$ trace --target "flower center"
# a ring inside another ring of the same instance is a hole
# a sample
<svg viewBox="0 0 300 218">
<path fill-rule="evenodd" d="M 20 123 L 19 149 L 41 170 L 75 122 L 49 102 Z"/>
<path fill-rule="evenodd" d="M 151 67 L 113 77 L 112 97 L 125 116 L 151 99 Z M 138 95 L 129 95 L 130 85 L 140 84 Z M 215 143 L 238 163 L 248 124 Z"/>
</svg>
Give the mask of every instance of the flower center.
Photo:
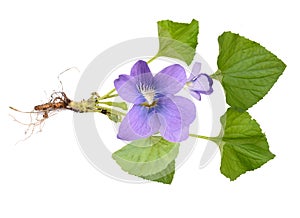
<svg viewBox="0 0 300 218">
<path fill-rule="evenodd" d="M 143 96 L 147 101 L 149 105 L 152 105 L 154 101 L 154 98 L 156 93 L 154 87 L 152 85 L 148 85 L 141 83 L 140 83 L 137 88 L 138 88 L 138 89 Z"/>
</svg>

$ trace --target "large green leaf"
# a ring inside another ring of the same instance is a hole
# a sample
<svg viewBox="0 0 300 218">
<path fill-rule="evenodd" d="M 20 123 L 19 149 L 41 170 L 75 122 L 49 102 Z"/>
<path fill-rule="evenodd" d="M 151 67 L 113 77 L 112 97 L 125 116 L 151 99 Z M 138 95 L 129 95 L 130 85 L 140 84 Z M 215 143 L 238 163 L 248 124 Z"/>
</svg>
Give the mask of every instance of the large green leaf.
<svg viewBox="0 0 300 218">
<path fill-rule="evenodd" d="M 198 21 L 196 20 L 192 20 L 191 23 L 179 23 L 168 20 L 158 21 L 159 48 L 159 50 L 156 57 L 160 56 L 164 56 L 179 59 L 185 61 L 189 65 L 192 61 L 194 57 L 197 44 L 197 39 L 199 30 Z"/>
<path fill-rule="evenodd" d="M 153 136 L 145 139 L 134 141 L 115 152 L 112 156 L 115 161 L 119 164 L 122 169 L 130 174 L 146 179 L 165 183 L 170 184 L 172 181 L 175 170 L 175 158 L 177 157 L 179 149 L 179 143 L 174 143 L 167 141 L 161 137 L 157 136 Z"/>
<path fill-rule="evenodd" d="M 147 176 L 141 176 L 141 178 L 147 179 L 147 180 L 159 182 L 167 184 L 171 184 L 172 181 L 174 176 L 175 170 L 175 160 L 173 160 L 165 169 L 155 174 Z"/>
<path fill-rule="evenodd" d="M 219 43 L 218 70 L 212 77 L 219 80 L 222 84 L 225 90 L 227 103 L 231 106 L 239 109 L 246 110 L 255 104 L 267 94 L 284 70 L 286 66 L 284 63 L 273 54 L 257 43 L 232 32 L 224 32 L 218 39 Z"/>
<path fill-rule="evenodd" d="M 225 114 L 221 118 L 222 129 L 218 137 L 210 138 L 213 141 L 217 143 L 220 149 L 221 153 L 221 173 L 232 180 L 234 180 L 242 174 L 248 171 L 256 169 L 275 157 L 276 156 L 269 151 L 269 146 L 265 135 L 262 131 L 258 123 L 253 119 L 251 117 L 248 112 L 241 112 L 231 108 L 229 108 Z"/>
</svg>

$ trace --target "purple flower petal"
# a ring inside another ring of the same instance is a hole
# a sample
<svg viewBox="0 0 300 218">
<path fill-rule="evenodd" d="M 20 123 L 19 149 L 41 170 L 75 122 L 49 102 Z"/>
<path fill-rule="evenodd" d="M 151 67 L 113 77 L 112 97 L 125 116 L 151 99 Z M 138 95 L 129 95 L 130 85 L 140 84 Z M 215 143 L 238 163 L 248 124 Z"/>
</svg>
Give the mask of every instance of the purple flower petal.
<svg viewBox="0 0 300 218">
<path fill-rule="evenodd" d="M 194 118 L 193 112 L 194 106 L 192 102 L 183 100 L 183 97 L 178 97 L 178 98 L 174 96 L 174 101 L 170 98 L 166 97 L 160 98 L 155 109 L 158 115 L 161 126 L 159 130 L 162 136 L 167 140 L 173 142 L 180 142 L 188 137 L 188 131 L 186 123 L 190 124 Z M 181 105 L 188 102 L 189 107 L 191 102 L 192 106 L 192 114 L 190 118 L 188 115 L 188 111 L 182 113 L 185 108 Z M 188 120 L 183 120 L 186 118 Z"/>
<path fill-rule="evenodd" d="M 162 123 L 160 130 L 162 137 L 169 141 L 174 142 L 180 142 L 186 140 L 189 136 L 189 126 L 183 126 L 179 129 L 171 130 L 167 127 L 165 123 Z"/>
<path fill-rule="evenodd" d="M 154 80 L 153 76 L 151 72 L 147 72 L 149 73 L 144 73 L 133 77 L 136 78 L 136 83 L 137 87 L 141 85 L 145 87 L 153 87 L 154 89 Z"/>
<path fill-rule="evenodd" d="M 183 141 L 187 139 L 188 139 L 189 135 L 189 126 L 184 126 L 181 128 L 180 137 L 178 141 L 179 142 Z"/>
<path fill-rule="evenodd" d="M 188 81 L 190 81 L 195 77 L 200 74 L 201 67 L 201 63 L 199 62 L 195 62 L 192 69 L 190 76 L 188 79 Z"/>
<path fill-rule="evenodd" d="M 195 62 L 192 69 L 192 74 L 194 75 L 198 75 L 200 73 L 201 67 L 201 63 L 199 62 Z"/>
<path fill-rule="evenodd" d="M 159 131 L 160 123 L 158 119 L 156 113 L 155 115 L 154 110 L 140 105 L 134 105 L 124 118 L 119 128 L 119 131 L 117 137 L 120 139 L 130 141 L 148 137 L 158 132 Z"/>
<path fill-rule="evenodd" d="M 155 108 L 155 112 L 159 115 L 161 115 L 165 118 L 168 123 L 168 126 L 173 129 L 177 129 L 181 127 L 182 123 L 181 115 L 179 110 L 176 104 L 168 97 L 160 97 Z"/>
<path fill-rule="evenodd" d="M 176 105 L 178 110 L 179 110 L 181 118 L 183 122 L 183 126 L 184 125 L 188 126 L 189 125 L 195 120 L 196 116 L 196 108 L 194 103 L 190 100 L 184 97 L 178 96 L 169 96 L 169 97 Z"/>
<path fill-rule="evenodd" d="M 213 92 L 212 85 L 213 85 L 213 81 L 211 77 L 209 75 L 201 73 L 195 78 L 190 82 L 192 82 L 192 86 L 189 87 L 190 89 L 201 93 L 209 95 L 210 94 Z"/>
<path fill-rule="evenodd" d="M 137 102 L 141 97 L 141 95 L 138 90 L 136 86 L 136 78 L 135 78 L 131 76 L 122 74 L 123 75 L 119 75 L 119 78 L 114 81 L 114 85 L 118 93 L 121 98 L 128 102 L 133 103 Z"/>
<path fill-rule="evenodd" d="M 199 62 L 195 62 L 190 76 L 187 83 L 186 83 L 189 89 L 192 96 L 198 100 L 201 100 L 201 94 L 205 94 L 208 95 L 212 93 L 213 91 L 213 87 L 212 89 L 213 82 L 212 78 L 208 75 L 203 73 L 200 73 L 201 67 L 201 63 Z"/>
<path fill-rule="evenodd" d="M 165 68 L 157 74 L 154 77 L 154 81 L 157 91 L 162 94 L 175 94 L 181 90 L 185 84 L 187 80 L 185 71 L 183 67 L 177 64 L 175 64 Z"/>
<path fill-rule="evenodd" d="M 144 73 L 148 73 L 151 72 L 149 68 L 147 63 L 144 61 L 140 60 L 136 62 L 132 68 L 131 71 L 130 75 L 132 76 L 136 76 Z"/>
<path fill-rule="evenodd" d="M 149 73 L 144 73 L 136 76 L 134 77 L 136 80 L 136 87 L 138 91 L 140 94 L 139 98 L 135 100 L 134 104 L 141 104 L 151 99 L 149 99 L 150 97 L 153 102 L 155 95 L 155 89 L 153 81 L 153 76 L 151 72 L 147 72 Z M 149 93 L 153 92 L 153 100 L 150 96 L 149 98 Z"/>
<path fill-rule="evenodd" d="M 190 94 L 195 98 L 200 101 L 201 101 L 201 94 L 200 93 L 196 91 L 190 90 Z"/>
</svg>

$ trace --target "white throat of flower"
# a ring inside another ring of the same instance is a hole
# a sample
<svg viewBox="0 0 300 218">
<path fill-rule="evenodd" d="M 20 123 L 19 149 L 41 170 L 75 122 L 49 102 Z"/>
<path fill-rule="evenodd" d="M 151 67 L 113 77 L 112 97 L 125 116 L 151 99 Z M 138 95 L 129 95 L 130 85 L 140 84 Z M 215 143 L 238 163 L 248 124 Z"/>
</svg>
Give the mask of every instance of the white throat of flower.
<svg viewBox="0 0 300 218">
<path fill-rule="evenodd" d="M 147 101 L 149 105 L 153 104 L 155 95 L 156 93 L 154 87 L 152 85 L 148 85 L 146 84 L 140 83 L 137 87 L 140 92 Z"/>
</svg>

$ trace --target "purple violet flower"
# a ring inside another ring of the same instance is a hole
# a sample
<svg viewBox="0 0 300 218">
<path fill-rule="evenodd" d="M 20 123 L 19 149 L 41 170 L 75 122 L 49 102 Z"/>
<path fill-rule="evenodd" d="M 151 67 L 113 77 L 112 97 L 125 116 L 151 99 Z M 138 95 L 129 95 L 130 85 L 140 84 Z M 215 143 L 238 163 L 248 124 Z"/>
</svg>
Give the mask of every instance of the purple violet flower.
<svg viewBox="0 0 300 218">
<path fill-rule="evenodd" d="M 200 62 L 196 62 L 193 66 L 191 74 L 189 78 L 188 79 L 186 84 L 190 92 L 193 97 L 200 101 L 201 99 L 201 94 L 210 95 L 213 91 L 213 87 L 212 89 L 213 82 L 212 78 L 208 75 L 204 73 L 200 73 L 201 68 L 201 64 Z"/>
<path fill-rule="evenodd" d="M 130 141 L 148 137 L 159 132 L 167 140 L 173 142 L 179 142 L 188 138 L 189 134 L 189 125 L 194 121 L 196 114 L 196 109 L 194 103 L 188 99 L 180 96 L 173 96 L 183 88 L 187 80 L 185 71 L 183 67 L 177 64 L 172 65 L 165 68 L 157 74 L 153 76 L 146 62 L 140 60 L 132 67 L 130 75 L 119 75 L 119 78 L 114 81 L 115 87 L 120 97 L 126 101 L 134 104 L 121 123 L 117 137 L 120 139 Z"/>
</svg>

